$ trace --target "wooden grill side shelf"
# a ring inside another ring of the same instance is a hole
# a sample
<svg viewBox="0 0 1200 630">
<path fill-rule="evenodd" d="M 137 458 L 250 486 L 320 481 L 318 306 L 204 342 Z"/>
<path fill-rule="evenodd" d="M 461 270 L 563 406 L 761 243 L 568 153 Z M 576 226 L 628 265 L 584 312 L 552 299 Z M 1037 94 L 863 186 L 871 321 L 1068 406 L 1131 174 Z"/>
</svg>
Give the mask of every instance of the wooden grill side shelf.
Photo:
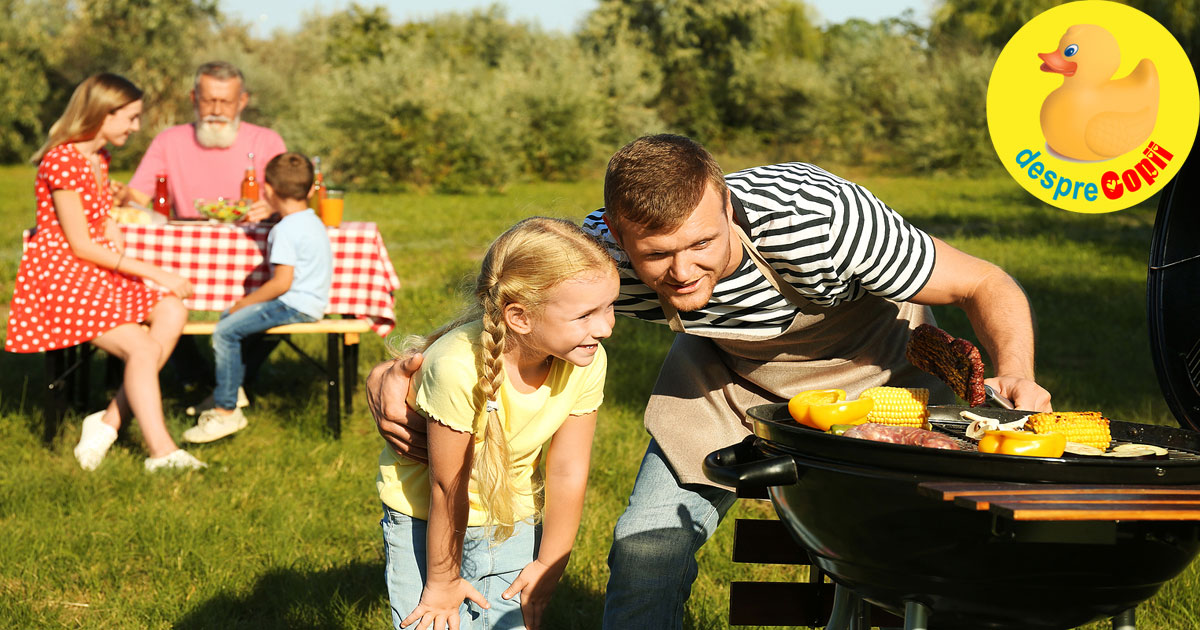
<svg viewBox="0 0 1200 630">
<path fill-rule="evenodd" d="M 354 395 L 358 376 L 358 350 L 360 335 L 371 330 L 369 320 L 344 318 L 340 319 L 324 319 L 316 322 L 290 324 L 269 328 L 264 334 L 283 335 L 283 341 L 326 376 L 327 400 L 327 425 L 335 437 L 340 437 L 342 407 L 347 414 L 352 412 Z M 96 349 L 89 344 L 45 352 L 46 391 L 43 412 L 43 440 L 48 444 L 57 434 L 66 406 L 87 406 L 89 397 L 89 362 Z M 327 334 L 326 359 L 323 364 L 314 359 L 297 347 L 287 335 L 293 334 Z M 211 335 L 216 325 L 216 321 L 186 322 L 182 335 Z M 339 391 L 342 399 L 339 405 Z"/>
<path fill-rule="evenodd" d="M 1200 521 L 1200 486 L 1079 485 L 1059 484 L 1031 484 L 986 482 L 974 483 L 946 483 L 929 482 L 920 484 L 918 491 L 928 497 L 952 502 L 965 509 L 990 512 L 999 517 L 1019 521 Z"/>
</svg>

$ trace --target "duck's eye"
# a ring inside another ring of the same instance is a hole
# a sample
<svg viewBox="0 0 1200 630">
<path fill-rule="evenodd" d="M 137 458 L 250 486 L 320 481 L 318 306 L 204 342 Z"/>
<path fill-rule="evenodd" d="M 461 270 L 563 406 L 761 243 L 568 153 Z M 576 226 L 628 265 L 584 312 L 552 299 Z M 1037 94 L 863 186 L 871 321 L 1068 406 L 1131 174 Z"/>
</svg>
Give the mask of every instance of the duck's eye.
<svg viewBox="0 0 1200 630">
<path fill-rule="evenodd" d="M 1077 53 L 1079 48 L 1078 45 L 1070 44 L 1064 51 L 1064 57 L 1072 57 Z"/>
</svg>

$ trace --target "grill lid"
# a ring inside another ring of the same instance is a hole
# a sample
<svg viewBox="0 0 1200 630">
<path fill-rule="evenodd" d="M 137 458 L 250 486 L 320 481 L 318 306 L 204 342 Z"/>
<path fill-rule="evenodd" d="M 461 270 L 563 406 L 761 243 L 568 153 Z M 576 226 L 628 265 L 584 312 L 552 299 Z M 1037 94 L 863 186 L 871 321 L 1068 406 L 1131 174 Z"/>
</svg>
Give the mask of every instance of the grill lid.
<svg viewBox="0 0 1200 630">
<path fill-rule="evenodd" d="M 1147 311 L 1152 355 L 1158 379 L 1169 408 L 1182 428 L 1200 431 L 1200 159 L 1194 152 L 1162 192 L 1156 217 L 1150 254 L 1147 287 Z"/>
</svg>

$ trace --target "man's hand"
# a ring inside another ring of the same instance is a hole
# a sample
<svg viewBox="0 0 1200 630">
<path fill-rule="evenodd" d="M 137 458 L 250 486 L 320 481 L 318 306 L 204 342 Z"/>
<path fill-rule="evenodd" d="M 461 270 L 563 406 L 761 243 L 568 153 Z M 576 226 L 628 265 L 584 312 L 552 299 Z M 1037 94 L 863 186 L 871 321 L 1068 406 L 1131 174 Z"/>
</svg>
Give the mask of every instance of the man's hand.
<svg viewBox="0 0 1200 630">
<path fill-rule="evenodd" d="M 1053 411 L 1051 404 L 1051 394 L 1035 382 L 1026 378 L 999 376 L 985 380 L 984 383 L 990 386 L 1000 395 L 1011 401 L 1016 409 L 1041 412 L 1048 412 Z"/>
<path fill-rule="evenodd" d="M 423 362 L 422 354 L 416 354 L 410 357 L 383 362 L 374 367 L 367 378 L 365 387 L 368 406 L 376 422 L 379 433 L 398 455 L 422 463 L 428 463 L 426 428 L 426 419 L 407 405 L 406 399 L 411 379 Z"/>
<path fill-rule="evenodd" d="M 252 204 L 247 212 L 246 220 L 252 222 L 260 222 L 271 217 L 274 212 L 266 201 L 260 199 Z"/>
</svg>

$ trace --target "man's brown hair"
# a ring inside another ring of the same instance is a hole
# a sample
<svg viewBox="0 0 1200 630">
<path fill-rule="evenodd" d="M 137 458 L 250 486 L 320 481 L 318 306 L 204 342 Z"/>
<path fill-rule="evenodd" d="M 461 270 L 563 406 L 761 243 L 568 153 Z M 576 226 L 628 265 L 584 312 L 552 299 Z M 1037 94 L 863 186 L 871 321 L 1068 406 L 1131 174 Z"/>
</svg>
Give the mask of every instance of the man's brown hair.
<svg viewBox="0 0 1200 630">
<path fill-rule="evenodd" d="M 314 170 L 311 162 L 302 154 L 294 152 L 288 152 L 276 156 L 270 160 L 265 168 L 264 176 L 265 182 L 271 186 L 277 196 L 285 199 L 298 200 L 306 200 L 314 181 Z"/>
<path fill-rule="evenodd" d="M 605 177 L 604 198 L 606 215 L 610 221 L 629 221 L 651 230 L 678 228 L 696 208 L 710 184 L 724 199 L 727 189 L 722 171 L 713 156 L 699 144 L 684 136 L 668 134 L 641 137 L 620 149 L 609 161 Z"/>
</svg>

